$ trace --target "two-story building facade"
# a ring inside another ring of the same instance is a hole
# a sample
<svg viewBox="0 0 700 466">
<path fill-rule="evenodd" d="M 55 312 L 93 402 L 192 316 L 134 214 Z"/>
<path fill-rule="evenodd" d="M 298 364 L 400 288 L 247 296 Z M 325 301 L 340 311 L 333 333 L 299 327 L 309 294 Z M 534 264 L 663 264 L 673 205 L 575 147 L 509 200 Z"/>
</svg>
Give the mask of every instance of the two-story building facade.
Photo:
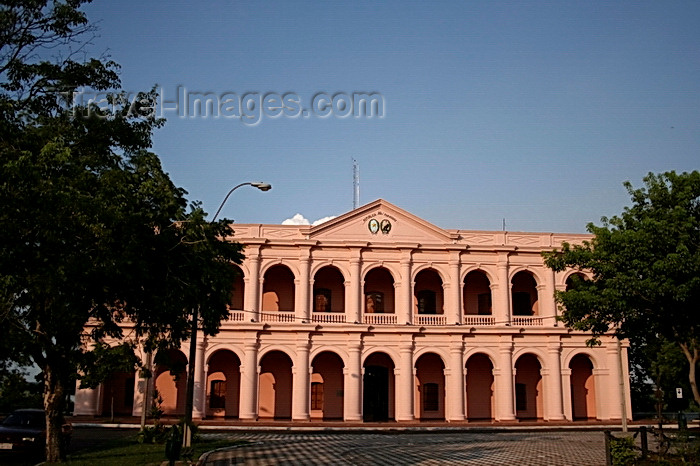
<svg viewBox="0 0 700 466">
<path fill-rule="evenodd" d="M 600 347 L 586 347 L 590 335 L 565 328 L 557 319 L 558 311 L 553 292 L 566 289 L 572 272 L 556 273 L 544 266 L 541 253 L 559 247 L 563 241 L 579 243 L 590 235 L 441 229 L 385 201 L 378 200 L 317 226 L 236 224 L 231 239 L 245 244 L 245 255 L 235 287 L 230 316 L 216 336 L 201 340 L 196 348 L 194 417 L 221 417 L 243 420 L 278 418 L 296 421 L 335 419 L 350 422 L 440 420 L 454 422 L 478 420 L 505 421 L 525 420 L 559 421 L 584 419 L 621 420 L 623 402 L 629 414 L 629 381 L 626 344 L 605 336 Z M 75 414 L 97 415 L 111 412 L 138 415 L 142 409 L 145 384 L 150 382 L 160 395 L 166 415 L 184 413 L 186 376 L 156 365 L 151 380 L 140 379 L 138 374 L 117 374 L 97 390 L 77 389 Z M 185 368 L 189 349 L 186 344 L 169 356 Z"/>
</svg>

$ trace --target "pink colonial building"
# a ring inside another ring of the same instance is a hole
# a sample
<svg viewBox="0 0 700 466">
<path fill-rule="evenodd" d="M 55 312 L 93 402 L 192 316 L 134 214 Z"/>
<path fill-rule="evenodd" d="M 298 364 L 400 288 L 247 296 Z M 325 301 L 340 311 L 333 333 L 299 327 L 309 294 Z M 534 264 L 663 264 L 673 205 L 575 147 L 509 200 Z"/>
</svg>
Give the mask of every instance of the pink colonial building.
<svg viewBox="0 0 700 466">
<path fill-rule="evenodd" d="M 605 336 L 600 347 L 586 347 L 590 335 L 568 329 L 558 322 L 554 291 L 566 289 L 570 273 L 555 273 L 544 266 L 541 252 L 559 247 L 563 241 L 579 243 L 589 235 L 453 230 L 443 230 L 385 201 L 378 200 L 317 226 L 236 224 L 233 239 L 245 245 L 245 258 L 236 283 L 229 321 L 224 322 L 220 333 L 197 344 L 194 417 L 221 417 L 244 420 L 278 418 L 299 421 L 334 419 L 348 422 L 442 420 L 453 422 L 472 420 L 514 421 L 523 419 L 553 421 L 586 419 L 621 420 L 623 401 L 630 414 L 626 347 Z M 76 390 L 75 415 L 141 414 L 145 381 L 136 373 L 116 374 L 97 390 Z M 162 396 L 165 414 L 182 415 L 185 403 L 185 375 L 188 345 L 169 355 L 180 370 L 156 366 L 150 381 Z"/>
</svg>

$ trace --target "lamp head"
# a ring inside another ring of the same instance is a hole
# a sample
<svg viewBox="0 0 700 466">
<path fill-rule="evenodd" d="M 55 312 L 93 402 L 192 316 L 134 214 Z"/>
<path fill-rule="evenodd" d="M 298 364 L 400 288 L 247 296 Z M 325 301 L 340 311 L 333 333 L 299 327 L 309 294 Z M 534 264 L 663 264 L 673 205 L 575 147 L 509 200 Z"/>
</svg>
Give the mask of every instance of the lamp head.
<svg viewBox="0 0 700 466">
<path fill-rule="evenodd" d="M 272 188 L 271 184 L 267 183 L 259 182 L 253 182 L 252 181 L 251 186 L 255 187 L 262 191 L 268 191 Z"/>
</svg>

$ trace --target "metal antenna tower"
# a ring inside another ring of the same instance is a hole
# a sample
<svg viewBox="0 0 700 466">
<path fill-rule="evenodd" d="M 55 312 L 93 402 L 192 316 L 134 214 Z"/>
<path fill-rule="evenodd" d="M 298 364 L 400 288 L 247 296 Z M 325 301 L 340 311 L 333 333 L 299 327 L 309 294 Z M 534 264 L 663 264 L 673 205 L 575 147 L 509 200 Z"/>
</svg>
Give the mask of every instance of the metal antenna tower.
<svg viewBox="0 0 700 466">
<path fill-rule="evenodd" d="M 359 207 L 360 192 L 359 179 L 359 166 L 356 160 L 354 158 L 352 159 L 353 163 L 353 210 Z"/>
</svg>

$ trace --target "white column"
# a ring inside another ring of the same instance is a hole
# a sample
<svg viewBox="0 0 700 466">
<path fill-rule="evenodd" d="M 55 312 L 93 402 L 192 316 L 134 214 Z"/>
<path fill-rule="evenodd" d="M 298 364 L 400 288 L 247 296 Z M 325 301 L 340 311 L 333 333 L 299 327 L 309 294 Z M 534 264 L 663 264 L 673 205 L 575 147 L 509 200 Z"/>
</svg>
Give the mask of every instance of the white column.
<svg viewBox="0 0 700 466">
<path fill-rule="evenodd" d="M 257 419 L 257 402 L 258 380 L 258 346 L 257 337 L 253 334 L 250 339 L 246 340 L 244 348 L 244 361 L 241 367 L 240 396 L 240 412 L 239 416 L 241 420 L 253 420 Z"/>
<path fill-rule="evenodd" d="M 514 389 L 514 377 L 512 357 L 513 347 L 511 342 L 507 342 L 499 348 L 499 354 L 500 358 L 499 365 L 499 369 L 494 371 L 497 386 L 496 403 L 498 416 L 497 421 L 506 421 L 515 420 Z"/>
<path fill-rule="evenodd" d="M 555 274 L 552 269 L 546 268 L 544 276 L 545 280 L 542 293 L 539 297 L 540 302 L 543 303 L 542 314 L 544 319 L 543 323 L 547 326 L 554 326 L 557 324 L 556 319 L 557 312 L 556 311 L 556 304 L 554 296 L 555 289 Z"/>
<path fill-rule="evenodd" d="M 465 378 L 465 366 L 463 356 L 464 350 L 463 341 L 458 342 L 450 347 L 450 361 L 449 384 L 449 390 L 446 402 L 446 408 L 449 407 L 449 414 L 446 409 L 446 417 L 448 421 L 461 421 L 465 420 L 465 397 L 466 393 Z"/>
<path fill-rule="evenodd" d="M 571 389 L 562 391 L 563 401 L 564 416 L 566 420 L 573 421 L 573 411 L 571 393 Z M 572 371 L 568 368 L 561 370 L 562 376 L 562 387 L 571 387 L 571 377 Z M 596 406 L 597 417 L 600 418 L 600 412 Z M 596 370 L 594 369 L 593 373 L 595 378 L 597 377 Z M 596 395 L 596 402 L 597 404 L 600 398 Z"/>
<path fill-rule="evenodd" d="M 292 420 L 297 421 L 306 421 L 310 420 L 309 406 L 310 396 L 310 373 L 309 360 L 310 342 L 307 340 L 303 342 L 299 342 L 296 348 L 296 356 L 292 370 L 293 375 L 292 384 Z"/>
<path fill-rule="evenodd" d="M 363 417 L 362 412 L 362 391 L 363 387 L 362 380 L 362 370 L 361 357 L 362 343 L 359 341 L 352 341 L 348 343 L 348 365 L 344 371 L 344 421 L 362 421 Z"/>
<path fill-rule="evenodd" d="M 510 304 L 511 300 L 510 294 L 511 286 L 508 276 L 508 258 L 506 254 L 505 256 L 500 256 L 497 265 L 497 282 L 494 292 L 495 292 L 494 315 L 496 322 L 500 325 L 509 325 L 511 320 Z M 494 289 L 492 283 L 492 290 Z"/>
<path fill-rule="evenodd" d="M 80 415 L 93 416 L 98 415 L 100 410 L 99 401 L 99 391 L 97 388 L 93 389 L 87 388 L 80 388 L 80 383 L 79 379 L 76 383 L 76 388 L 74 408 L 74 415 Z"/>
<path fill-rule="evenodd" d="M 358 252 L 357 256 L 350 259 L 350 286 L 349 307 L 347 307 L 346 312 L 347 317 L 350 322 L 355 322 L 362 323 L 363 301 L 361 298 L 362 293 L 361 262 L 360 253 Z"/>
<path fill-rule="evenodd" d="M 620 380 L 621 375 L 620 371 L 619 354 L 616 339 L 610 338 L 606 343 L 606 364 L 609 369 L 608 375 L 607 388 L 605 392 L 606 404 L 606 410 L 610 419 L 621 420 L 622 418 Z"/>
<path fill-rule="evenodd" d="M 397 403 L 395 416 L 397 421 L 412 421 L 415 419 L 414 406 L 414 383 L 413 360 L 414 343 L 412 342 L 402 342 L 399 348 L 400 357 L 398 371 L 395 371 L 396 376 L 396 381 L 395 394 Z"/>
<path fill-rule="evenodd" d="M 400 285 L 398 292 L 396 310 L 399 324 L 409 324 L 413 322 L 413 315 L 412 282 L 411 276 L 412 272 L 412 267 L 411 250 L 402 251 L 402 258 L 400 264 L 400 269 L 401 275 L 400 280 Z"/>
<path fill-rule="evenodd" d="M 299 321 L 310 321 L 310 265 L 309 250 L 303 250 L 299 259 L 300 276 L 295 282 L 296 289 L 295 292 L 295 315 Z"/>
<path fill-rule="evenodd" d="M 561 367 L 561 345 L 559 341 L 551 343 L 547 348 L 548 356 L 548 380 L 547 384 L 549 388 L 548 392 L 547 405 L 549 406 L 548 413 L 548 420 L 555 421 L 564 420 L 563 407 L 562 378 Z"/>
<path fill-rule="evenodd" d="M 206 411 L 205 405 L 206 403 L 206 377 L 204 360 L 204 356 L 207 345 L 207 341 L 205 337 L 199 342 L 197 343 L 195 365 L 194 388 L 193 410 L 192 417 L 198 419 L 205 417 Z"/>
<path fill-rule="evenodd" d="M 244 307 L 247 312 L 245 316 L 246 319 L 254 319 L 255 321 L 259 321 L 259 313 L 260 309 L 259 306 L 260 284 L 262 279 L 260 276 L 260 265 L 259 248 L 247 246 L 245 253 L 249 264 L 249 274 L 247 286 L 244 295 Z"/>
<path fill-rule="evenodd" d="M 446 291 L 450 297 L 447 301 L 449 308 L 444 311 L 449 315 L 448 320 L 449 323 L 463 323 L 463 312 L 461 300 L 462 298 L 462 284 L 460 280 L 460 270 L 459 251 L 453 251 L 449 264 L 449 286 Z"/>
</svg>

